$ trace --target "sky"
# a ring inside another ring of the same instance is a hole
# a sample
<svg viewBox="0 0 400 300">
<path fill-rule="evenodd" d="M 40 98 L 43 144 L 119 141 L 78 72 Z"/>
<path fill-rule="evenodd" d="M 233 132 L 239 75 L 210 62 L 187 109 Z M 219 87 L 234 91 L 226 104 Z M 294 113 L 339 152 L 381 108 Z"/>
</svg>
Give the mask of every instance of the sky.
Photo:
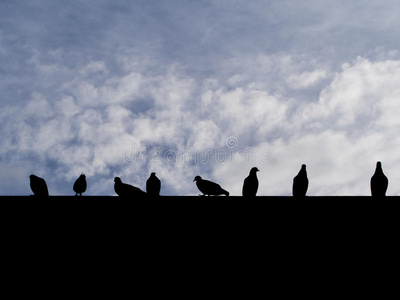
<svg viewBox="0 0 400 300">
<path fill-rule="evenodd" d="M 400 195 L 400 43 L 400 2 L 395 0 L 323 0 L 216 0 L 210 1 L 156 0 L 0 0 L 0 195 L 30 195 L 29 174 L 45 178 L 51 195 L 74 195 L 72 185 L 82 172 L 86 174 L 88 184 L 87 195 L 115 195 L 113 178 L 117 176 L 124 182 L 145 190 L 145 183 L 151 172 L 155 172 L 162 182 L 161 195 L 196 195 L 200 194 L 193 180 L 196 175 L 218 183 L 232 195 L 241 195 L 243 181 L 253 166 L 258 167 L 259 195 L 291 195 L 292 183 L 302 164 L 306 164 L 310 184 L 307 194 L 311 196 L 348 195 L 370 195 L 370 183 L 377 161 L 381 161 L 384 172 L 389 179 L 388 195 Z"/>
</svg>

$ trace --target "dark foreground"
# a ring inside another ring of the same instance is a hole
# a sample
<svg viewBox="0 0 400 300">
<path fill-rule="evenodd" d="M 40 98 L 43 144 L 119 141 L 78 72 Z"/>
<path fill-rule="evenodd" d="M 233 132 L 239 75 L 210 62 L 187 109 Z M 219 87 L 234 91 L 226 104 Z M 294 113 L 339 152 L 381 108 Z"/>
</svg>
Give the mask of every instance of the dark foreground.
<svg viewBox="0 0 400 300">
<path fill-rule="evenodd" d="M 333 224 L 338 224 L 339 218 L 343 221 L 365 218 L 368 222 L 386 218 L 397 221 L 400 207 L 400 196 L 388 196 L 381 199 L 376 199 L 369 196 L 310 196 L 300 199 L 288 196 L 263 196 L 251 198 L 246 198 L 238 196 L 220 196 L 216 197 L 200 196 L 162 196 L 153 198 L 147 197 L 140 199 L 126 199 L 115 196 L 53 196 L 41 198 L 33 196 L 0 196 L 0 208 L 3 218 L 13 216 L 20 218 L 24 216 L 28 218 L 34 217 L 36 222 L 42 218 L 53 218 L 57 221 L 63 218 L 74 218 L 78 221 L 98 218 L 100 222 L 138 222 L 142 221 L 151 225 L 161 222 L 168 224 L 180 221 L 182 227 L 194 221 L 207 226 L 209 222 L 276 222 L 285 227 L 285 223 L 300 222 L 308 222 L 319 218 L 319 222 L 325 222 L 330 219 Z"/>
<path fill-rule="evenodd" d="M 72 285 L 88 287 L 88 282 L 94 274 L 108 282 L 114 278 L 122 285 L 142 287 L 149 294 L 156 288 L 166 294 L 187 296 L 183 284 L 193 293 L 206 287 L 220 287 L 237 294 L 237 287 L 241 285 L 245 297 L 255 286 L 264 289 L 274 287 L 283 295 L 290 291 L 297 294 L 321 296 L 351 286 L 358 291 L 352 295 L 359 295 L 359 291 L 365 289 L 370 293 L 370 286 L 356 284 L 363 274 L 373 280 L 380 296 L 390 283 L 397 287 L 396 275 L 390 275 L 391 279 L 383 277 L 398 270 L 398 238 L 400 201 L 400 197 L 387 197 L 383 199 L 373 199 L 369 197 L 310 197 L 300 200 L 289 197 L 257 197 L 253 199 L 238 197 L 162 197 L 140 201 L 125 200 L 114 196 L 98 197 L 53 196 L 46 199 L 13 196 L 0 198 L 0 218 L 2 225 L 3 273 L 19 284 L 13 291 L 22 287 L 17 279 L 22 274 L 30 278 L 38 278 L 42 283 L 34 287 L 41 289 L 35 293 L 43 293 L 43 276 L 39 271 L 45 270 L 56 283 L 59 292 L 70 289 Z M 378 278 L 385 278 L 384 289 L 376 285 Z M 155 287 L 155 277 L 168 284 Z M 95 285 L 93 289 L 103 292 L 103 286 Z M 229 285 L 221 285 L 224 280 L 234 283 Z M 60 274 L 66 274 L 67 280 L 61 280 Z M 113 296 L 117 290 L 111 285 Z M 4 270 L 6 261 L 10 267 Z M 243 284 L 247 280 L 251 285 Z"/>
<path fill-rule="evenodd" d="M 283 200 L 287 201 L 294 200 L 309 200 L 332 201 L 340 201 L 349 200 L 353 201 L 364 200 L 400 200 L 400 196 L 387 196 L 381 199 L 374 199 L 370 196 L 307 196 L 303 199 L 297 199 L 291 196 L 259 196 L 252 198 L 246 198 L 239 196 L 210 196 L 212 197 L 204 196 L 162 196 L 154 198 L 132 199 L 126 199 L 128 200 L 152 200 L 163 201 L 180 200 L 195 201 L 199 200 L 204 201 L 204 200 L 223 201 L 238 201 L 249 200 L 256 201 Z M 91 200 L 121 200 L 121 198 L 117 196 L 51 196 L 44 198 L 36 197 L 32 195 L 30 196 L 0 196 L 0 200 L 40 200 L 38 199 L 47 200 L 82 200 L 86 201 Z"/>
<path fill-rule="evenodd" d="M 381 199 L 375 199 L 369 196 L 311 196 L 300 199 L 287 196 L 263 196 L 252 198 L 247 198 L 236 196 L 221 196 L 217 197 L 197 196 L 162 196 L 154 198 L 132 199 L 126 199 L 115 196 L 53 196 L 42 198 L 31 196 L 0 196 L 0 211 L 2 220 L 9 220 L 9 224 L 19 225 L 24 224 L 34 225 L 46 222 L 46 229 L 51 229 L 54 224 L 60 224 L 73 227 L 83 223 L 90 223 L 95 231 L 104 226 L 108 227 L 121 226 L 118 230 L 132 230 L 136 232 L 144 232 L 155 227 L 161 231 L 169 226 L 176 226 L 176 230 L 191 230 L 195 228 L 206 228 L 223 225 L 230 234 L 238 225 L 241 229 L 251 227 L 251 231 L 264 230 L 278 232 L 287 227 L 296 230 L 300 226 L 311 226 L 310 230 L 318 230 L 326 226 L 339 228 L 347 223 L 357 224 L 361 229 L 370 225 L 376 226 L 392 222 L 397 229 L 399 224 L 400 196 L 388 196 Z"/>
</svg>

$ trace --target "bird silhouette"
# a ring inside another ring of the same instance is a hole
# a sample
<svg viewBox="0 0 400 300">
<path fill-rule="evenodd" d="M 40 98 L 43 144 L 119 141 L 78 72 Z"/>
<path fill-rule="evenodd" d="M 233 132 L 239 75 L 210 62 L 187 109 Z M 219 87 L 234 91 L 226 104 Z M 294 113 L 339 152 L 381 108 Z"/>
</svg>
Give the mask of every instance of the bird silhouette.
<svg viewBox="0 0 400 300">
<path fill-rule="evenodd" d="M 115 177 L 114 180 L 115 184 L 114 185 L 114 189 L 117 195 L 125 198 L 130 197 L 128 198 L 142 197 L 146 195 L 146 193 L 140 189 L 131 185 L 123 183 L 119 177 Z"/>
<path fill-rule="evenodd" d="M 293 185 L 292 192 L 294 197 L 305 197 L 308 188 L 309 182 L 307 176 L 306 166 L 307 165 L 303 164 L 298 174 L 294 177 L 293 181 Z"/>
<path fill-rule="evenodd" d="M 259 182 L 257 176 L 258 168 L 254 167 L 250 170 L 249 176 L 244 179 L 244 182 L 242 190 L 242 196 L 249 197 L 255 197 L 258 190 Z"/>
<path fill-rule="evenodd" d="M 81 197 L 83 192 L 84 193 L 86 190 L 87 186 L 86 177 L 84 173 L 83 172 L 75 182 L 73 186 L 73 190 L 74 190 L 76 194 L 75 196 L 76 196 L 79 194 Z"/>
<path fill-rule="evenodd" d="M 152 172 L 146 182 L 146 191 L 148 195 L 153 196 L 159 196 L 161 188 L 161 182 L 157 177 L 155 172 Z"/>
<path fill-rule="evenodd" d="M 204 195 L 209 195 L 207 196 L 214 195 L 220 195 L 225 194 L 223 195 L 229 196 L 229 192 L 221 188 L 222 187 L 218 184 L 207 180 L 203 180 L 200 176 L 196 176 L 194 180 L 192 181 L 196 181 L 196 184 L 198 188 Z"/>
<path fill-rule="evenodd" d="M 382 165 L 380 161 L 378 161 L 376 165 L 376 167 L 375 172 L 371 178 L 370 183 L 371 193 L 372 197 L 384 197 L 386 194 L 387 189 L 388 185 L 388 179 L 384 174 L 382 169 Z"/>
<path fill-rule="evenodd" d="M 49 196 L 47 185 L 44 179 L 33 174 L 29 176 L 30 178 L 30 185 L 31 189 L 35 196 Z"/>
</svg>

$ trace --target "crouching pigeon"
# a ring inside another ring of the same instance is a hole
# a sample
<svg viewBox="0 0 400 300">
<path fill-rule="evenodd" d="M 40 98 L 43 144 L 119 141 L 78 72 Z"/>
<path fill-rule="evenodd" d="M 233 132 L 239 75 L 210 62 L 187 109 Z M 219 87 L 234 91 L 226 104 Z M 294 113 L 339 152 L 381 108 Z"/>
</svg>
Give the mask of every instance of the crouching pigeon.
<svg viewBox="0 0 400 300">
<path fill-rule="evenodd" d="M 371 192 L 372 197 L 382 197 L 386 195 L 386 193 L 388 185 L 388 178 L 384 175 L 381 162 L 378 161 L 376 165 L 375 173 L 374 174 L 371 178 L 370 182 Z"/>
<path fill-rule="evenodd" d="M 229 192 L 221 188 L 222 187 L 218 184 L 207 180 L 203 180 L 200 176 L 196 176 L 194 180 L 192 181 L 196 181 L 196 184 L 198 188 L 204 195 L 209 195 L 207 196 L 214 195 L 220 195 L 225 194 L 223 195 L 229 196 Z"/>
<path fill-rule="evenodd" d="M 116 194 L 121 197 L 128 198 L 135 198 L 142 197 L 146 195 L 146 193 L 140 189 L 131 185 L 123 183 L 119 177 L 115 177 L 114 182 L 115 182 L 114 187 Z"/>
<path fill-rule="evenodd" d="M 84 193 L 86 191 L 87 185 L 86 178 L 85 174 L 82 173 L 79 177 L 75 182 L 73 186 L 73 190 L 74 190 L 76 194 L 75 196 L 76 196 L 79 194 L 81 197 L 83 192 Z"/>
<path fill-rule="evenodd" d="M 258 190 L 259 182 L 257 176 L 258 168 L 254 167 L 250 170 L 249 176 L 245 178 L 242 190 L 242 196 L 249 197 L 255 197 Z"/>
<path fill-rule="evenodd" d="M 31 189 L 35 196 L 49 196 L 47 185 L 44 179 L 32 174 L 32 175 L 28 176 L 30 177 L 30 185 Z"/>
<path fill-rule="evenodd" d="M 307 165 L 303 164 L 298 174 L 294 177 L 293 182 L 292 192 L 294 197 L 301 197 L 299 198 L 305 197 L 308 188 L 309 182 L 307 176 L 306 166 Z"/>
</svg>

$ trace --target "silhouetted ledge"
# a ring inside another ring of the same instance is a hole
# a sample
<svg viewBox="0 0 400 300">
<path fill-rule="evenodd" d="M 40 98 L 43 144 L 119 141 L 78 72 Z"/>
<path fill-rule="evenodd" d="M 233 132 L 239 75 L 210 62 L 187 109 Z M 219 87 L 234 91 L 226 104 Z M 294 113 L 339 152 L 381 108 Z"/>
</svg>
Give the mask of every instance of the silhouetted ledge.
<svg viewBox="0 0 400 300">
<path fill-rule="evenodd" d="M 246 198 L 239 196 L 166 196 L 138 199 L 124 199 L 117 196 L 52 196 L 41 198 L 33 196 L 0 196 L 0 214 L 8 232 L 17 238 L 29 232 L 30 236 L 36 238 L 38 233 L 42 233 L 46 236 L 70 236 L 72 232 L 83 240 L 95 235 L 103 239 L 103 235 L 116 236 L 122 240 L 137 241 L 138 236 L 154 240 L 161 235 L 165 238 L 175 234 L 182 242 L 191 237 L 221 240 L 230 235 L 236 240 L 237 236 L 264 242 L 275 236 L 287 240 L 293 239 L 293 234 L 302 239 L 307 234 L 315 236 L 315 241 L 330 235 L 348 236 L 351 240 L 360 235 L 377 233 L 381 235 L 398 228 L 398 207 L 400 207 L 399 196 L 389 196 L 382 199 L 375 199 L 370 196 L 310 196 L 303 199 L 297 199 L 290 196 L 261 196 L 253 198 Z"/>
<path fill-rule="evenodd" d="M 251 197 L 247 198 L 240 196 L 169 196 L 149 197 L 145 197 L 141 199 L 127 199 L 121 198 L 117 196 L 51 196 L 47 197 L 25 196 L 0 196 L 0 200 L 37 200 L 41 199 L 48 200 L 70 200 L 74 201 L 89 200 L 168 200 L 166 201 L 175 200 L 211 200 L 215 201 L 226 200 L 228 201 L 233 200 L 330 200 L 328 201 L 337 200 L 382 200 L 400 200 L 400 196 L 387 196 L 380 199 L 375 199 L 370 196 L 307 196 L 302 199 L 298 199 L 291 196 L 263 196 Z"/>
</svg>

